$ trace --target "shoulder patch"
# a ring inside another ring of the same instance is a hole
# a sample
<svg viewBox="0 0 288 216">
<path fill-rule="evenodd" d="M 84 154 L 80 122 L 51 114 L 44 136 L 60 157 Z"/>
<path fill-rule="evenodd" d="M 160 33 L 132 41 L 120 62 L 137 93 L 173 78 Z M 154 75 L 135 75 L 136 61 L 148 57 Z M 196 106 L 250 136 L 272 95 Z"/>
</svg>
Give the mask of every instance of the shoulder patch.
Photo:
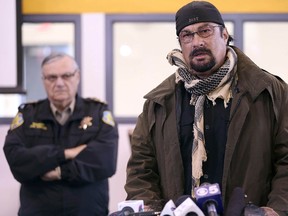
<svg viewBox="0 0 288 216">
<path fill-rule="evenodd" d="M 102 122 L 103 121 L 105 123 L 114 127 L 115 126 L 115 122 L 113 116 L 111 112 L 106 110 L 106 111 L 103 112 Z"/>
<path fill-rule="evenodd" d="M 24 123 L 23 114 L 20 112 L 19 111 L 12 121 L 11 125 L 10 126 L 10 130 L 14 130 L 16 128 L 20 126 Z"/>
</svg>

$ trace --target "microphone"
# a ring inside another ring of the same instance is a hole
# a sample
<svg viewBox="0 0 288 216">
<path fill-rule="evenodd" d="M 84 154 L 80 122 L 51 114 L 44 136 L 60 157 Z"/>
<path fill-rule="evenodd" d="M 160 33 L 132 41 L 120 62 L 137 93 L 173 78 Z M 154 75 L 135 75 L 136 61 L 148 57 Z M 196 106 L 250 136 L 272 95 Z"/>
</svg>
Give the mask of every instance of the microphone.
<svg viewBox="0 0 288 216">
<path fill-rule="evenodd" d="M 108 216 L 155 216 L 160 214 L 160 212 L 156 211 L 144 211 L 144 201 L 142 200 L 128 200 L 118 203 L 118 211 L 112 213 Z"/>
<path fill-rule="evenodd" d="M 132 208 L 133 211 L 131 212 L 142 212 L 144 209 L 144 201 L 142 200 L 128 200 L 124 201 L 123 201 L 119 203 L 118 204 L 118 210 L 120 210 L 120 212 L 123 208 L 128 207 Z"/>
<path fill-rule="evenodd" d="M 130 213 L 129 216 L 159 216 L 160 212 L 154 211 L 143 211 L 145 212 Z"/>
<path fill-rule="evenodd" d="M 196 201 L 198 205 L 204 213 L 206 213 L 210 216 L 217 216 L 218 214 L 222 214 L 223 210 L 223 204 L 222 204 L 220 188 L 218 183 L 212 184 L 205 183 L 200 186 L 195 188 L 195 191 Z"/>
<path fill-rule="evenodd" d="M 131 207 L 125 206 L 127 207 L 124 207 L 121 211 L 117 211 L 110 214 L 108 215 L 111 216 L 159 216 L 160 212 L 152 211 L 135 212 L 134 211 Z"/>
<path fill-rule="evenodd" d="M 128 216 L 132 214 L 130 213 L 134 213 L 134 211 L 131 207 L 125 206 L 127 207 L 123 207 L 122 210 L 114 212 L 108 215 L 111 216 Z"/>
<path fill-rule="evenodd" d="M 230 199 L 227 206 L 226 213 L 225 215 L 230 216 L 242 216 L 245 206 L 245 195 L 243 189 L 239 187 L 235 187 L 231 195 Z"/>
<path fill-rule="evenodd" d="M 119 203 L 118 204 L 118 211 L 115 212 L 109 215 L 110 216 L 127 216 L 133 214 L 135 212 L 139 212 L 143 211 L 144 207 L 144 201 L 142 200 L 125 200 L 127 201 L 123 201 Z"/>
<path fill-rule="evenodd" d="M 184 195 L 180 197 L 179 197 L 177 201 L 176 200 L 176 204 L 177 208 L 174 211 L 174 216 L 205 216 L 203 212 L 201 210 L 194 202 L 189 195 Z"/>
<path fill-rule="evenodd" d="M 246 205 L 246 206 L 244 210 L 244 216 L 265 216 L 265 212 L 264 209 L 261 208 L 257 206 L 250 202 Z"/>
<path fill-rule="evenodd" d="M 174 216 L 174 215 L 173 211 L 177 208 L 176 207 L 173 201 L 171 200 L 169 200 L 165 205 L 162 211 L 161 212 L 160 216 Z"/>
</svg>

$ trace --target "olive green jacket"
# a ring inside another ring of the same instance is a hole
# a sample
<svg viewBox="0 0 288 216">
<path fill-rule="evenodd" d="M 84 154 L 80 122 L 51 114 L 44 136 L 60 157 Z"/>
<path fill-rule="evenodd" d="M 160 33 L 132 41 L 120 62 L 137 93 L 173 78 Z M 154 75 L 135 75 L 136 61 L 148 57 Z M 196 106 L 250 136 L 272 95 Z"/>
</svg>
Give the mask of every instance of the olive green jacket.
<svg viewBox="0 0 288 216">
<path fill-rule="evenodd" d="M 223 203 L 227 205 L 232 192 L 235 187 L 242 187 L 247 195 L 247 201 L 251 201 L 258 206 L 270 206 L 281 215 L 288 214 L 288 94 L 288 86 L 280 79 L 262 70 L 237 48 L 233 47 L 238 57 L 237 68 L 238 82 L 236 87 L 233 91 L 233 97 L 230 114 L 230 123 L 228 128 L 222 185 L 222 191 Z M 184 178 L 178 133 L 177 113 L 181 108 L 176 95 L 179 87 L 175 82 L 174 73 L 158 86 L 145 96 L 146 100 L 142 113 L 138 118 L 136 126 L 132 136 L 132 152 L 127 167 L 127 181 L 125 187 L 127 194 L 127 199 L 143 199 L 146 205 L 153 205 L 157 203 L 161 205 L 170 199 L 177 200 L 184 192 Z"/>
</svg>

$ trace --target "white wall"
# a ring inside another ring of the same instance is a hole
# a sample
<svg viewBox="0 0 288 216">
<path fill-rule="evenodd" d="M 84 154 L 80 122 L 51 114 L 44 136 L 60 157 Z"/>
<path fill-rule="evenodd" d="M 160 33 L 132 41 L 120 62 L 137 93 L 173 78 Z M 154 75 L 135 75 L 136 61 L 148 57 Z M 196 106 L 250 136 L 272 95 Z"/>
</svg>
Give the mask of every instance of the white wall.
<svg viewBox="0 0 288 216">
<path fill-rule="evenodd" d="M 105 19 L 104 14 L 83 14 L 81 18 L 81 27 L 82 25 L 81 34 L 81 38 L 82 66 L 82 77 L 81 75 L 82 83 L 82 95 L 85 97 L 97 97 L 105 101 L 105 90 L 106 86 L 105 84 L 106 80 L 105 71 Z"/>
<path fill-rule="evenodd" d="M 82 19 L 82 57 L 82 97 L 97 97 L 105 101 L 105 87 L 106 89 L 105 81 L 106 77 L 105 60 L 105 25 L 104 14 L 83 14 L 81 19 Z M 110 211 L 113 212 L 117 210 L 117 203 L 126 199 L 126 194 L 124 190 L 124 186 L 126 178 L 126 167 L 127 161 L 130 155 L 130 146 L 128 136 L 128 130 L 134 127 L 133 125 L 123 125 L 119 125 L 119 146 L 118 155 L 117 172 L 110 180 Z"/>
<path fill-rule="evenodd" d="M 16 67 L 17 69 L 16 46 L 16 1 L 12 1 L 0 0 L 0 12 L 1 16 L 0 23 L 1 32 L 0 37 L 0 67 L 1 65 L 0 76 L 1 78 L 5 77 L 5 79 L 0 79 L 0 87 L 15 87 L 17 84 Z M 6 76 L 8 71 L 9 71 L 9 76 Z"/>
<path fill-rule="evenodd" d="M 0 39 L 0 65 L 1 69 L 0 74 L 1 77 L 0 82 L 0 87 L 15 87 L 17 83 L 16 80 L 16 71 L 17 66 L 16 49 L 16 8 L 16 1 L 12 1 L 0 0 L 0 11 L 2 19 L 0 19 L 0 26 L 1 30 Z M 9 127 L 8 125 L 0 125 L 0 189 L 0 205 L 1 207 L 0 212 L 0 216 L 16 216 L 19 204 L 18 195 L 19 188 L 19 184 L 14 180 L 4 156 L 3 150 L 3 146 L 6 133 Z M 10 109 L 7 106 L 6 109 Z"/>
<path fill-rule="evenodd" d="M 4 156 L 3 149 L 4 142 L 7 131 L 9 127 L 8 125 L 0 125 L 0 148 L 1 146 L 0 153 L 0 172 L 1 170 L 0 179 L 0 199 L 1 207 L 0 216 L 16 216 L 17 214 L 19 203 L 18 195 L 19 189 L 19 183 L 15 180 L 14 180 Z"/>
</svg>

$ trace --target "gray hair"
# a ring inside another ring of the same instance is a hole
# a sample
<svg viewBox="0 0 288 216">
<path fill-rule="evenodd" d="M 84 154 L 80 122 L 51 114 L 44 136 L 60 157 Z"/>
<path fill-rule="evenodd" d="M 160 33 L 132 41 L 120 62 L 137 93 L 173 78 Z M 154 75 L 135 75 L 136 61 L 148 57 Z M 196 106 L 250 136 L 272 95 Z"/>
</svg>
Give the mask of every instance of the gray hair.
<svg viewBox="0 0 288 216">
<path fill-rule="evenodd" d="M 52 53 L 44 58 L 41 64 L 41 68 L 43 68 L 43 66 L 52 62 L 55 60 L 56 60 L 66 57 L 70 58 L 72 61 L 73 59 L 73 61 L 75 65 L 75 69 L 79 70 L 79 67 L 75 59 L 71 56 L 65 53 L 59 52 L 52 52 Z"/>
</svg>

